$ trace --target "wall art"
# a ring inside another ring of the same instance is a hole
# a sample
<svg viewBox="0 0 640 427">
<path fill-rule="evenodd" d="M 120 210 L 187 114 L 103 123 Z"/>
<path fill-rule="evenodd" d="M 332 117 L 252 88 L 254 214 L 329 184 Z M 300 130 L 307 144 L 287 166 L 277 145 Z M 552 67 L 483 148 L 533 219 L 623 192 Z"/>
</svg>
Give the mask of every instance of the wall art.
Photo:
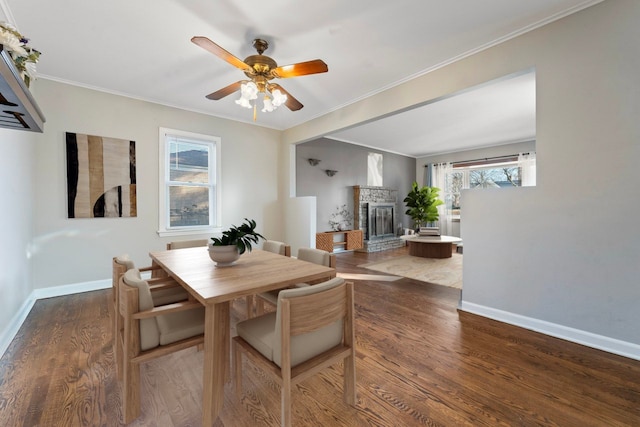
<svg viewBox="0 0 640 427">
<path fill-rule="evenodd" d="M 136 170 L 135 141 L 67 132 L 66 137 L 68 218 L 123 217 L 137 217 Z"/>
</svg>

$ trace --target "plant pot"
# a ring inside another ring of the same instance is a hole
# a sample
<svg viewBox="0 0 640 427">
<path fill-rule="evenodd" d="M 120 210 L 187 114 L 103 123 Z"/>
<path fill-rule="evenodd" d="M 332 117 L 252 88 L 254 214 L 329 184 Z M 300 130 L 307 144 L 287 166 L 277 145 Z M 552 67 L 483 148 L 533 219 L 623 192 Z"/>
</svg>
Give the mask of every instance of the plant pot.
<svg viewBox="0 0 640 427">
<path fill-rule="evenodd" d="M 211 259 L 215 262 L 217 267 L 226 267 L 231 266 L 239 259 L 240 255 L 238 249 L 235 245 L 223 246 L 214 246 L 209 243 L 209 255 Z"/>
</svg>

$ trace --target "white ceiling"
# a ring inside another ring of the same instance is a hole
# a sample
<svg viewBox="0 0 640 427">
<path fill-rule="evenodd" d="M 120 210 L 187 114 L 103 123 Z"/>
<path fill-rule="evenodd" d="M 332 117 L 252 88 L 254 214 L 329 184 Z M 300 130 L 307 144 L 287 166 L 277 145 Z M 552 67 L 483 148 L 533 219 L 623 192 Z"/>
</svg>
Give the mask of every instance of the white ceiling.
<svg viewBox="0 0 640 427">
<path fill-rule="evenodd" d="M 189 41 L 193 35 L 206 36 L 241 59 L 256 53 L 251 44 L 255 37 L 265 38 L 271 46 L 265 53 L 283 65 L 321 58 L 329 65 L 328 73 L 278 80 L 280 84 L 305 106 L 294 113 L 283 107 L 272 113 L 258 113 L 256 125 L 283 130 L 293 127 L 440 67 L 451 62 L 603 0 L 395 0 L 364 0 L 303 2 L 291 0 L 250 1 L 224 0 L 156 0 L 152 1 L 110 0 L 0 0 L 0 10 L 30 41 L 30 45 L 43 53 L 37 67 L 41 78 L 55 80 L 252 124 L 252 112 L 235 105 L 235 94 L 218 101 L 206 100 L 205 95 L 244 78 L 241 71 Z M 531 138 L 534 104 L 492 102 L 492 109 L 478 104 L 478 94 L 488 96 L 489 86 L 452 98 L 425 107 L 434 117 L 416 119 L 411 113 L 404 113 L 387 124 L 373 124 L 335 134 L 331 137 L 414 156 L 451 150 L 463 141 L 485 146 L 495 140 L 486 130 L 502 127 L 500 138 Z M 531 82 L 524 77 L 501 81 L 503 96 L 521 91 L 530 100 Z M 488 125 L 497 117 L 510 126 Z M 487 116 L 475 116 L 473 104 Z M 395 127 L 392 137 L 381 130 Z M 517 83 L 521 81 L 530 89 L 520 89 Z M 514 109 L 522 110 L 520 115 L 514 115 Z"/>
</svg>

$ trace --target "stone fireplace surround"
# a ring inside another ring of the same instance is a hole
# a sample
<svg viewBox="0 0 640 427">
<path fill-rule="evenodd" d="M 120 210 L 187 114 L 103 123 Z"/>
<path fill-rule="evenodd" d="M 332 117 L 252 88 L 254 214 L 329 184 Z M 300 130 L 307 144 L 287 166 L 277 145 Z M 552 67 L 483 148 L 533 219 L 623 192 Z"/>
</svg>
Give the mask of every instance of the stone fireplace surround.
<svg viewBox="0 0 640 427">
<path fill-rule="evenodd" d="M 353 186 L 354 194 L 354 225 L 363 231 L 363 235 L 365 236 L 363 248 L 357 251 L 368 252 L 376 252 L 405 246 L 405 241 L 396 236 L 390 236 L 379 238 L 369 240 L 367 232 L 368 225 L 367 222 L 367 203 L 386 203 L 395 205 L 396 219 L 400 212 L 398 209 L 397 196 L 398 190 L 384 187 L 364 186 Z"/>
</svg>

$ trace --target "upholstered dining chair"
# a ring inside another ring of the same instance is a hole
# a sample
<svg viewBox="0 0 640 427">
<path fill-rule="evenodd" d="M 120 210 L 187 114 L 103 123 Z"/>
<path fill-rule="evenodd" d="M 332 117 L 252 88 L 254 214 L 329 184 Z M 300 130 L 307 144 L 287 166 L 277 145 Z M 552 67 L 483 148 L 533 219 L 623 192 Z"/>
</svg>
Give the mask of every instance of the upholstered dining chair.
<svg viewBox="0 0 640 427">
<path fill-rule="evenodd" d="M 194 240 L 179 241 L 167 242 L 166 248 L 167 250 L 187 248 L 204 246 L 208 246 L 209 240 L 207 239 L 198 239 Z"/>
<path fill-rule="evenodd" d="M 204 344 L 204 327 L 205 309 L 198 301 L 185 301 L 163 305 L 159 305 L 148 281 L 141 278 L 139 270 L 131 269 L 122 275 L 118 283 L 120 300 L 119 309 L 123 319 L 122 329 L 118 330 L 115 339 L 122 342 L 116 355 L 118 365 L 122 367 L 123 399 L 123 422 L 128 424 L 140 415 L 140 364 L 152 359 L 193 346 L 198 346 Z M 175 280 L 171 278 L 163 278 L 165 284 Z"/>
<path fill-rule="evenodd" d="M 272 240 L 265 240 L 262 249 L 266 251 L 290 257 L 291 255 L 291 247 L 283 242 L 276 241 Z M 255 308 L 256 312 L 256 315 L 262 315 L 264 312 L 264 306 L 265 300 L 272 303 L 274 305 L 277 298 L 277 290 L 269 293 L 264 293 L 258 294 L 255 302 L 256 306 Z M 253 316 L 250 315 L 249 318 Z"/>
<path fill-rule="evenodd" d="M 262 249 L 270 252 L 275 253 L 286 256 L 291 256 L 291 247 L 283 242 L 276 241 L 272 240 L 265 240 Z"/>
<path fill-rule="evenodd" d="M 299 248 L 298 250 L 297 259 L 314 263 L 332 268 L 336 268 L 336 255 L 323 250 L 311 248 Z M 257 295 L 256 304 L 256 316 L 264 315 L 265 301 L 275 307 L 277 301 L 279 290 L 272 291 L 261 293 Z M 308 286 L 310 284 L 298 284 L 294 287 Z M 319 279 L 322 281 L 326 279 Z"/>
<path fill-rule="evenodd" d="M 148 282 L 154 294 L 154 302 L 158 305 L 162 305 L 187 300 L 189 297 L 188 293 L 174 281 L 166 281 L 167 273 L 158 266 L 151 265 L 146 267 L 138 268 L 138 272 L 150 272 L 151 278 Z M 116 339 L 117 332 L 122 329 L 123 319 L 119 309 L 119 281 L 126 271 L 136 268 L 134 263 L 127 254 L 123 254 L 112 259 L 112 279 L 113 319 L 112 317 L 114 341 L 113 339 L 114 354 L 118 354 L 120 350 L 120 340 Z M 119 379 L 122 379 L 122 367 L 116 364 L 116 369 Z"/>
<path fill-rule="evenodd" d="M 242 391 L 242 354 L 275 378 L 281 387 L 281 426 L 291 427 L 291 390 L 293 385 L 344 359 L 343 386 L 343 399 L 347 404 L 355 406 L 356 399 L 355 346 L 354 319 L 353 283 L 340 278 L 334 278 L 313 286 L 282 290 L 278 296 L 276 311 L 240 322 L 236 326 L 237 336 L 233 338 L 233 354 L 236 395 L 240 398 Z"/>
</svg>

